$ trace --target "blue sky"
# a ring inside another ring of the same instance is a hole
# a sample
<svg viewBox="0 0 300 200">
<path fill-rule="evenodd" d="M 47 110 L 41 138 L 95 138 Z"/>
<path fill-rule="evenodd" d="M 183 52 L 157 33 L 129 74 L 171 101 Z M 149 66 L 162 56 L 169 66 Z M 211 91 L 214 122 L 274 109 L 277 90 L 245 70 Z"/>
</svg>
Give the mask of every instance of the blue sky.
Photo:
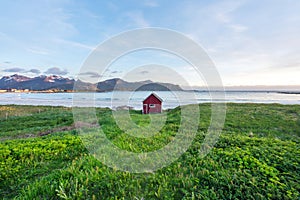
<svg viewBox="0 0 300 200">
<path fill-rule="evenodd" d="M 230 0 L 218 1 L 173 1 L 159 0 L 95 1 L 52 0 L 46 1 L 6 1 L 2 0 L 0 4 L 0 76 L 17 73 L 31 76 L 53 73 L 76 78 L 84 61 L 97 45 L 115 35 L 128 30 L 147 27 L 158 27 L 171 29 L 180 32 L 193 39 L 203 47 L 215 64 L 225 85 L 300 85 L 300 1 L 257 0 L 241 1 Z M 151 64 L 151 61 L 145 62 L 151 54 L 153 59 L 159 59 L 156 52 L 141 52 L 130 56 L 126 59 L 121 59 L 113 66 L 107 77 L 128 77 L 126 73 L 136 66 Z M 202 82 L 186 64 L 178 60 L 169 57 L 167 61 L 162 58 L 159 62 L 176 68 L 180 73 L 192 85 L 201 85 Z M 148 79 L 168 80 L 168 76 L 156 77 L 154 73 L 143 77 Z M 144 78 L 142 77 L 131 77 L 132 81 Z"/>
</svg>

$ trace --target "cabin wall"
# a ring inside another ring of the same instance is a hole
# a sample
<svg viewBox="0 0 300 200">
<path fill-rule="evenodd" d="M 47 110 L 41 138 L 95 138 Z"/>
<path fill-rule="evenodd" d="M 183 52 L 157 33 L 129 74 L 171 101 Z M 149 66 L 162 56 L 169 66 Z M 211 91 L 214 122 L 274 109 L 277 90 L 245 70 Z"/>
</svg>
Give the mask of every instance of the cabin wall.
<svg viewBox="0 0 300 200">
<path fill-rule="evenodd" d="M 143 103 L 143 114 L 154 113 L 161 113 L 162 107 L 162 102 L 154 96 L 150 96 L 150 97 L 144 100 Z"/>
<path fill-rule="evenodd" d="M 144 100 L 143 103 L 146 104 L 161 104 L 161 101 L 155 97 L 154 96 L 150 96 L 150 97 Z"/>
</svg>

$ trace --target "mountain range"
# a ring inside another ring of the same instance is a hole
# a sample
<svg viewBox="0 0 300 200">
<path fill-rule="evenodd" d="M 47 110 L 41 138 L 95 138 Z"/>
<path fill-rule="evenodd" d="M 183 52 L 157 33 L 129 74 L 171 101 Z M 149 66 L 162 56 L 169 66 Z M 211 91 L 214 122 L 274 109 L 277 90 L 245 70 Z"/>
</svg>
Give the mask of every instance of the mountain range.
<svg viewBox="0 0 300 200">
<path fill-rule="evenodd" d="M 133 90 L 142 91 L 162 91 L 175 90 L 179 91 L 183 90 L 179 85 L 175 85 L 170 83 L 163 83 L 153 82 L 149 80 L 145 81 L 133 82 L 128 82 L 119 78 L 115 78 L 103 81 L 96 83 L 90 83 L 55 75 L 47 76 L 43 75 L 31 78 L 21 75 L 16 74 L 9 76 L 3 76 L 0 80 L 0 89 L 4 90 L 8 90 L 13 89 L 23 90 L 27 89 L 31 91 L 59 90 L 73 90 L 75 85 L 76 91 L 88 91 L 107 92 L 115 90 L 122 91 L 135 91 Z"/>
</svg>

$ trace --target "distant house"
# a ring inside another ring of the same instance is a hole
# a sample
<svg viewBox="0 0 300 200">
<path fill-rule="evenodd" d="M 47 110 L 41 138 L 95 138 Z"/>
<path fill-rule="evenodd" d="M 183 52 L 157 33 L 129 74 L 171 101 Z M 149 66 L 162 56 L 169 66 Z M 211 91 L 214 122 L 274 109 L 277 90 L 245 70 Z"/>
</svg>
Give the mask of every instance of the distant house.
<svg viewBox="0 0 300 200">
<path fill-rule="evenodd" d="M 162 99 L 154 93 L 151 93 L 143 102 L 143 114 L 156 113 L 161 113 L 162 111 Z"/>
</svg>

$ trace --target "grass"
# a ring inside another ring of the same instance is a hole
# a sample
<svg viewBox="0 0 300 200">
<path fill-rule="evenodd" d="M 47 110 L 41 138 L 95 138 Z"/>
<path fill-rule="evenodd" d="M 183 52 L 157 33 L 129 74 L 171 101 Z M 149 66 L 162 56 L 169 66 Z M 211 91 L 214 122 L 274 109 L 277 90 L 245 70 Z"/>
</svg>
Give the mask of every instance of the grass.
<svg viewBox="0 0 300 200">
<path fill-rule="evenodd" d="M 199 155 L 199 150 L 210 123 L 210 104 L 200 104 L 201 115 L 197 135 L 189 149 L 177 160 L 169 165 L 153 173 L 145 173 L 139 174 L 120 171 L 106 166 L 89 154 L 78 135 L 77 130 L 72 128 L 65 131 L 60 127 L 72 126 L 73 122 L 72 112 L 71 108 L 39 106 L 0 106 L 0 198 L 5 199 L 300 199 L 300 192 L 300 147 L 299 143 L 300 131 L 300 105 L 260 104 L 227 104 L 227 116 L 223 131 L 216 145 L 206 157 L 201 159 Z M 138 138 L 127 134 L 114 122 L 113 110 L 102 108 L 95 110 L 103 131 L 109 140 L 118 147 L 133 152 L 148 152 L 161 148 L 173 140 L 180 125 L 180 107 L 165 112 L 166 122 L 159 132 L 148 138 Z M 146 128 L 150 123 L 151 116 L 147 115 L 141 115 L 139 111 L 131 111 L 130 116 L 135 125 Z M 52 133 L 43 136 L 45 132 Z"/>
</svg>

